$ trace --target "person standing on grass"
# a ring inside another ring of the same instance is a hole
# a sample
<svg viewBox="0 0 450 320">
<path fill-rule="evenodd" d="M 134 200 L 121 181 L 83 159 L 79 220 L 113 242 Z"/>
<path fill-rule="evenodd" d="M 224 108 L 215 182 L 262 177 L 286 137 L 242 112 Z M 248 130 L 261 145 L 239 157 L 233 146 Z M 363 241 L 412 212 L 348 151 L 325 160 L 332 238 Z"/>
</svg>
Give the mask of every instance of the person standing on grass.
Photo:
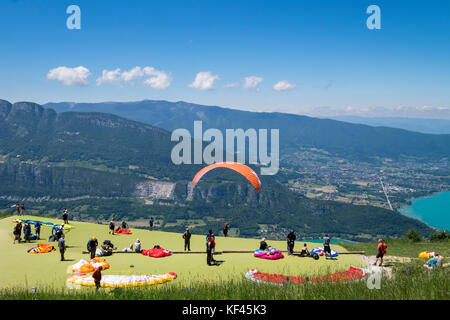
<svg viewBox="0 0 450 320">
<path fill-rule="evenodd" d="M 228 232 L 229 228 L 229 224 L 227 221 L 224 225 L 223 230 L 224 236 L 227 237 Z"/>
<path fill-rule="evenodd" d="M 289 255 L 293 254 L 294 246 L 295 244 L 296 236 L 293 230 L 287 235 L 287 245 L 288 253 Z"/>
<path fill-rule="evenodd" d="M 18 215 L 21 216 L 20 210 L 20 206 L 18 202 L 16 205 L 16 210 Z"/>
<path fill-rule="evenodd" d="M 152 231 L 154 222 L 154 218 L 152 216 L 149 220 L 149 230 Z"/>
<path fill-rule="evenodd" d="M 207 256 L 207 261 L 208 265 L 211 265 L 211 262 L 215 262 L 213 256 L 215 248 L 215 237 L 212 231 L 213 230 L 209 230 L 207 235 L 206 238 Z"/>
<path fill-rule="evenodd" d="M 25 215 L 25 208 L 24 203 L 22 203 L 21 208 L 21 215 Z"/>
<path fill-rule="evenodd" d="M 68 214 L 69 216 L 67 208 L 64 208 L 62 216 L 64 221 L 64 224 L 69 224 L 68 219 Z"/>
<path fill-rule="evenodd" d="M 31 230 L 31 226 L 29 222 L 27 222 L 24 227 L 24 238 L 25 242 L 30 242 Z"/>
<path fill-rule="evenodd" d="M 385 253 L 386 253 L 387 245 L 384 243 L 383 243 L 382 239 L 379 239 L 378 242 L 378 246 L 377 248 L 378 252 L 376 256 L 376 260 L 374 264 L 372 265 L 376 266 L 378 261 L 378 259 L 380 259 L 380 263 L 379 266 L 382 266 L 383 262 L 383 258 Z"/>
<path fill-rule="evenodd" d="M 96 237 L 93 237 L 88 241 L 87 246 L 87 251 L 91 252 L 90 253 L 90 259 L 94 259 L 95 257 L 96 250 L 98 245 L 98 241 L 97 241 Z"/>
<path fill-rule="evenodd" d="M 96 288 L 96 292 L 101 287 L 101 283 L 102 273 L 101 275 L 102 266 L 100 266 L 93 272 L 92 277 L 93 277 Z"/>
<path fill-rule="evenodd" d="M 190 245 L 190 241 L 191 235 L 189 227 L 187 227 L 185 232 L 184 233 L 182 237 L 183 237 L 184 241 L 184 250 L 185 252 L 187 248 L 189 252 L 190 250 L 191 252 Z"/>
<path fill-rule="evenodd" d="M 21 243 L 21 239 L 22 223 L 20 222 L 18 222 L 14 228 L 14 230 L 13 232 L 15 237 L 14 240 L 13 244 L 15 244 L 16 241 L 18 241 L 18 243 Z"/>
<path fill-rule="evenodd" d="M 35 233 L 37 237 L 37 240 L 40 240 L 40 234 L 41 226 L 41 222 L 39 221 L 37 221 L 35 225 Z"/>
<path fill-rule="evenodd" d="M 63 234 L 58 241 L 58 247 L 60 252 L 61 258 L 60 262 L 65 260 L 64 255 L 64 254 L 66 250 L 65 237 Z"/>
<path fill-rule="evenodd" d="M 109 234 L 115 235 L 114 234 L 115 225 L 114 218 L 112 218 L 109 224 Z"/>
<path fill-rule="evenodd" d="M 324 242 L 324 251 L 325 259 L 327 259 L 327 254 L 328 252 L 331 258 L 331 251 L 330 244 L 331 240 L 327 233 L 323 238 Z"/>
</svg>

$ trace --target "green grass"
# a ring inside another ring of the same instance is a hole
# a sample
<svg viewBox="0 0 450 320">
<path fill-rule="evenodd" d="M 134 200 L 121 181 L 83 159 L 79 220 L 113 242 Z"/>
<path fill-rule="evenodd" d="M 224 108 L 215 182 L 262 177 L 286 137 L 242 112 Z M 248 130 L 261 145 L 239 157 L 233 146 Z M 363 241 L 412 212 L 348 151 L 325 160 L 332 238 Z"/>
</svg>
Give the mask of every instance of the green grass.
<svg viewBox="0 0 450 320">
<path fill-rule="evenodd" d="M 389 300 L 422 299 L 432 300 L 439 299 L 448 300 L 450 291 L 449 280 L 450 273 L 448 269 L 442 269 L 431 272 L 417 266 L 410 265 L 399 270 L 396 277 L 391 280 L 382 280 L 380 289 L 368 289 L 366 281 L 342 284 L 325 284 L 327 283 L 277 286 L 254 283 L 242 278 L 218 282 L 192 282 L 187 286 L 177 284 L 168 286 L 162 285 L 136 289 L 102 289 L 97 293 L 86 288 L 77 290 L 46 288 L 38 288 L 35 293 L 24 289 L 6 289 L 0 290 L 0 297 L 5 300 L 44 300 L 63 299 L 102 300 L 106 299 L 119 300 L 206 300 L 211 299 L 216 300 L 237 299 L 256 300 L 295 300 L 299 299 L 318 300 L 341 300 L 350 299 L 354 300 L 369 299 Z"/>
<path fill-rule="evenodd" d="M 387 247 L 387 256 L 394 256 L 414 258 L 418 258 L 419 253 L 423 251 L 436 252 L 447 258 L 444 262 L 448 262 L 450 257 L 450 242 L 431 242 L 427 241 L 423 242 L 412 242 L 399 239 L 393 240 L 386 240 Z M 366 255 L 377 255 L 377 242 L 370 242 L 368 243 L 341 243 L 341 245 L 350 251 L 365 251 Z"/>
<path fill-rule="evenodd" d="M 27 250 L 38 242 L 30 243 L 13 244 L 12 230 L 14 225 L 12 221 L 18 216 L 10 216 L 0 221 L 0 288 L 22 288 L 26 290 L 32 287 L 41 288 L 51 287 L 55 290 L 60 290 L 65 287 L 65 281 L 68 275 L 67 268 L 81 259 L 88 259 L 88 255 L 80 253 L 86 249 L 86 243 L 90 237 L 96 236 L 101 244 L 106 239 L 110 239 L 119 250 L 128 247 L 139 237 L 144 249 L 152 248 L 156 243 L 166 249 L 179 251 L 183 250 L 184 242 L 180 233 L 174 233 L 136 229 L 132 229 L 134 235 L 108 235 L 108 226 L 81 222 L 70 223 L 76 228 L 66 234 L 66 241 L 69 248 L 66 253 L 66 259 L 73 260 L 61 262 L 58 251 L 45 254 L 27 254 Z M 160 287 L 190 287 L 194 284 L 205 283 L 209 284 L 227 283 L 232 280 L 241 279 L 248 270 L 255 268 L 263 272 L 278 273 L 287 275 L 308 276 L 316 276 L 334 272 L 347 270 L 351 266 L 364 266 L 356 255 L 340 255 L 337 260 L 326 260 L 322 258 L 317 261 L 309 258 L 300 258 L 293 256 L 286 256 L 283 260 L 271 261 L 256 258 L 250 253 L 245 253 L 216 255 L 216 259 L 224 262 L 219 266 L 207 266 L 205 254 L 193 254 L 189 255 L 177 254 L 164 258 L 152 258 L 137 254 L 115 254 L 106 258 L 112 267 L 103 274 L 161 274 L 169 272 L 176 272 L 179 278 L 163 285 Z M 216 237 L 216 250 L 253 250 L 259 247 L 259 239 Z M 191 250 L 205 251 L 205 236 L 199 235 L 193 235 L 191 241 Z M 267 240 L 268 244 L 282 250 L 286 250 L 286 242 Z M 50 227 L 42 226 L 41 239 L 48 239 L 50 232 Z M 61 220 L 46 218 L 38 218 L 43 221 L 62 222 Z M 335 250 L 343 252 L 344 248 L 337 246 L 332 246 Z M 309 248 L 314 248 L 320 244 L 308 243 Z M 300 249 L 302 243 L 296 242 L 296 250 Z M 23 218 L 33 219 L 27 216 Z"/>
</svg>

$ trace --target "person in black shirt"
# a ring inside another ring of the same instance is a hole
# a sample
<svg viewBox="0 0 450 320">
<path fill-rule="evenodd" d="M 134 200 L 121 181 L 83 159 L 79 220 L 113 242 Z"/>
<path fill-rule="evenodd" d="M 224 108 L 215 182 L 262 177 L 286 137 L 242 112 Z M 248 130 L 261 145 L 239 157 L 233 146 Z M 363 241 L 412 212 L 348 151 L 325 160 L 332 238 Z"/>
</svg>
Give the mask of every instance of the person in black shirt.
<svg viewBox="0 0 450 320">
<path fill-rule="evenodd" d="M 291 231 L 287 236 L 287 247 L 288 253 L 289 255 L 293 254 L 294 244 L 295 244 L 296 236 L 294 232 L 295 231 Z"/>
<path fill-rule="evenodd" d="M 260 250 L 266 250 L 268 247 L 268 245 L 265 240 L 267 239 L 263 238 L 262 237 L 262 241 L 260 243 Z"/>
<path fill-rule="evenodd" d="M 184 250 L 185 252 L 187 248 L 189 252 L 190 250 L 191 252 L 190 246 L 190 242 L 191 234 L 189 228 L 187 227 L 185 232 L 182 237 L 183 237 L 184 241 L 185 241 Z"/>
</svg>

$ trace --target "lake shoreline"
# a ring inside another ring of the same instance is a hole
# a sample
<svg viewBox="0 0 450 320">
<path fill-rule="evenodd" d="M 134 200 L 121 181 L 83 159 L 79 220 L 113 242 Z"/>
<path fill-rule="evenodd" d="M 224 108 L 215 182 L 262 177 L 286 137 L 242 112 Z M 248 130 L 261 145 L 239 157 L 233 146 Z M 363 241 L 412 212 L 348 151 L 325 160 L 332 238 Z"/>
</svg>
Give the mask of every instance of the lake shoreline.
<svg viewBox="0 0 450 320">
<path fill-rule="evenodd" d="M 446 213 L 445 211 L 450 209 L 450 191 L 438 191 L 440 192 L 435 192 L 428 195 L 416 198 L 407 199 L 409 204 L 405 204 L 398 208 L 397 211 L 404 216 L 415 219 L 424 223 L 435 230 L 449 230 L 448 221 L 444 220 Z"/>
</svg>

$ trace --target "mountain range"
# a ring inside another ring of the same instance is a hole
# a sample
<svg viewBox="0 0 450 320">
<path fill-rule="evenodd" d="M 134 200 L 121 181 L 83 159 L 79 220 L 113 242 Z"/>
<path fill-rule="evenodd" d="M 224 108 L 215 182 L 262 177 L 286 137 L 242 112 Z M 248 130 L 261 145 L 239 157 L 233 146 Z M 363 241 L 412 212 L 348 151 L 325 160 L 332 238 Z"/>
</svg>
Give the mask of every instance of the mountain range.
<svg viewBox="0 0 450 320">
<path fill-rule="evenodd" d="M 294 149 L 308 141 L 308 145 L 324 148 L 345 154 L 359 149 L 365 137 L 372 137 L 372 146 L 381 145 L 375 139 L 386 136 L 386 143 L 393 139 L 392 145 L 388 148 L 390 156 L 399 156 L 403 153 L 414 154 L 418 150 L 406 146 L 400 150 L 393 148 L 403 139 L 417 139 L 424 149 L 427 141 L 435 148 L 432 157 L 449 153 L 448 136 L 423 135 L 402 130 L 373 128 L 334 121 L 280 114 L 252 114 L 247 112 L 185 104 L 158 103 L 147 101 L 131 104 L 127 118 L 141 117 L 140 122 L 103 112 L 119 109 L 126 114 L 127 104 L 107 103 L 87 112 L 76 105 L 70 108 L 71 112 L 61 112 L 64 104 L 57 106 L 58 113 L 50 108 L 28 102 L 10 103 L 1 99 L 0 104 L 0 206 L 7 209 L 17 201 L 26 201 L 30 208 L 56 217 L 62 207 L 70 207 L 73 215 L 81 219 L 109 219 L 112 214 L 119 219 L 144 219 L 152 215 L 156 216 L 164 230 L 182 231 L 186 224 L 193 225 L 193 232 L 203 232 L 209 228 L 219 229 L 224 221 L 230 221 L 240 236 L 282 235 L 292 228 L 304 236 L 314 237 L 325 232 L 350 239 L 357 239 L 381 236 L 400 236 L 410 228 L 415 228 L 425 235 L 433 230 L 421 222 L 379 207 L 363 206 L 307 198 L 290 190 L 279 182 L 275 176 L 261 176 L 263 190 L 258 194 L 239 174 L 221 169 L 208 173 L 193 190 L 190 181 L 201 165 L 174 165 L 169 157 L 173 145 L 168 128 L 190 127 L 194 120 L 202 119 L 207 127 L 281 127 L 286 132 L 282 149 Z M 357 157 L 375 155 L 367 146 L 362 152 L 346 156 Z M 352 145 L 358 135 L 361 141 Z M 345 139 L 345 132 L 353 138 Z"/>
</svg>

